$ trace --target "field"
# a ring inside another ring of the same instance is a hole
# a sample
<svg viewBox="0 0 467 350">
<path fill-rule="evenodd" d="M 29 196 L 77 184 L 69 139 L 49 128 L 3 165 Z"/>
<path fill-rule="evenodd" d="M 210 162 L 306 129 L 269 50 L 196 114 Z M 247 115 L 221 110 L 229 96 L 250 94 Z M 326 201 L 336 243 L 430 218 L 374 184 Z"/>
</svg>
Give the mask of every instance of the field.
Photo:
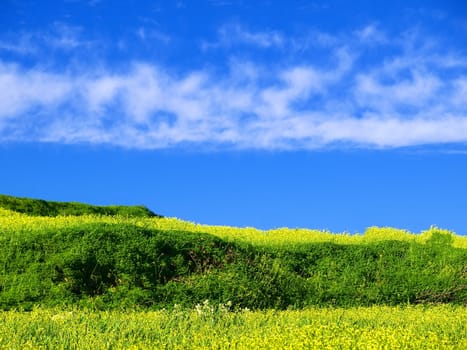
<svg viewBox="0 0 467 350">
<path fill-rule="evenodd" d="M 132 311 L 103 311 L 36 309 L 29 313 L 9 312 L 0 313 L 0 348 L 21 349 L 213 349 L 441 349 L 467 349 L 466 307 L 442 306 L 419 307 L 412 306 L 400 307 L 332 308 L 279 311 L 272 310 L 258 311 L 238 310 L 231 313 L 225 305 L 215 307 L 205 303 L 192 310 L 182 310 L 138 312 Z"/>
<path fill-rule="evenodd" d="M 467 347 L 467 238 L 433 227 L 419 234 L 391 228 L 370 228 L 362 235 L 339 234 L 305 229 L 280 229 L 265 231 L 255 229 L 200 225 L 173 218 L 164 218 L 142 207 L 97 207 L 76 203 L 47 202 L 0 195 L 0 311 L 0 348 L 19 349 L 32 348 L 95 349 L 142 348 L 195 349 L 209 348 L 222 349 L 313 348 L 462 349 Z"/>
</svg>

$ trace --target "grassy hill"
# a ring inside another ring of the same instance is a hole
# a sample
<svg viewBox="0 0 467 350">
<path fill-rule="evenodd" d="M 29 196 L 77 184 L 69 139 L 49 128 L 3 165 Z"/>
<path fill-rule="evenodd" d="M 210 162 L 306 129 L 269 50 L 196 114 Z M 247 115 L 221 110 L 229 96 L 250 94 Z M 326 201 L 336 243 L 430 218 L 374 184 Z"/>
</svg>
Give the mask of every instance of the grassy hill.
<svg viewBox="0 0 467 350">
<path fill-rule="evenodd" d="M 388 228 L 371 228 L 363 235 L 354 236 L 309 230 L 284 229 L 265 231 L 227 227 L 197 225 L 176 219 L 159 217 L 143 207 L 98 207 L 75 203 L 61 203 L 2 196 L 0 200 L 0 309 L 21 308 L 29 309 L 35 305 L 53 306 L 74 305 L 103 309 L 124 307 L 169 308 L 176 304 L 191 307 L 207 299 L 214 303 L 232 303 L 236 306 L 255 309 L 337 305 L 351 306 L 383 304 L 394 305 L 413 303 L 467 303 L 467 238 L 434 227 L 421 235 Z"/>
<path fill-rule="evenodd" d="M 143 206 L 98 206 L 73 202 L 62 202 L 48 201 L 37 199 L 24 198 L 16 197 L 0 194 L 0 207 L 14 211 L 34 216 L 49 216 L 53 217 L 61 215 L 72 215 L 76 216 L 93 214 L 96 215 L 118 215 L 132 217 L 152 217 L 159 216 Z"/>
</svg>

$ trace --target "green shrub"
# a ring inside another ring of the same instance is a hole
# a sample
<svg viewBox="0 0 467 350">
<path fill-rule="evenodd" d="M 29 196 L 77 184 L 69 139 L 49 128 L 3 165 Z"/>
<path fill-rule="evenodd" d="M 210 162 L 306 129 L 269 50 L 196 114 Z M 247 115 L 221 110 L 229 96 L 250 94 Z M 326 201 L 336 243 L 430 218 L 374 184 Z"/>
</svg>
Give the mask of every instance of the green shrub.
<svg viewBox="0 0 467 350">
<path fill-rule="evenodd" d="M 159 308 L 177 304 L 192 306 L 207 299 L 217 303 L 232 302 L 239 307 L 260 308 L 276 308 L 301 307 L 309 305 L 336 305 L 345 306 L 434 302 L 466 303 L 466 272 L 467 250 L 452 247 L 449 238 L 437 235 L 427 244 L 396 241 L 384 241 L 368 244 L 344 245 L 333 243 L 304 244 L 293 248 L 262 247 L 225 241 L 212 235 L 189 232 L 155 230 L 127 224 L 109 224 L 97 223 L 57 229 L 38 229 L 14 235 L 0 235 L 0 308 L 30 308 L 35 304 L 58 305 L 77 303 L 86 307 L 104 308 L 137 306 Z"/>
<path fill-rule="evenodd" d="M 97 206 L 79 203 L 69 202 L 62 202 L 46 201 L 38 199 L 21 198 L 0 194 L 0 207 L 14 211 L 35 216 L 52 216 L 50 217 L 61 215 L 86 215 L 90 214 L 97 215 L 117 215 L 129 217 L 154 217 L 159 215 L 155 214 L 147 208 L 143 206 Z"/>
</svg>

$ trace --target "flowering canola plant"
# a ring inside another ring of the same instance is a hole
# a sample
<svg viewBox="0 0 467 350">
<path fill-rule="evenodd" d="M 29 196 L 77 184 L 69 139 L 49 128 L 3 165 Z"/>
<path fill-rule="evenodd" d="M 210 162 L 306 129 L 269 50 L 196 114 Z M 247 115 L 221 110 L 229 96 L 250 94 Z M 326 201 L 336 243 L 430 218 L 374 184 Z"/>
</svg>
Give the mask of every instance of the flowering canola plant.
<svg viewBox="0 0 467 350">
<path fill-rule="evenodd" d="M 174 218 L 140 218 L 116 216 L 103 216 L 91 215 L 46 217 L 30 216 L 0 208 L 0 232 L 15 234 L 23 232 L 38 231 L 45 229 L 54 229 L 98 223 L 111 224 L 130 224 L 151 229 L 187 231 L 210 234 L 231 241 L 240 241 L 262 245 L 269 245 L 292 246 L 306 243 L 329 242 L 341 244 L 361 244 L 378 241 L 391 240 L 425 243 L 431 237 L 433 232 L 438 232 L 452 236 L 454 247 L 467 248 L 467 237 L 457 235 L 449 231 L 433 227 L 419 234 L 414 234 L 408 231 L 387 227 L 369 227 L 364 234 L 334 233 L 319 230 L 303 229 L 279 228 L 266 231 L 248 227 L 244 228 L 225 226 L 202 225 Z"/>
<path fill-rule="evenodd" d="M 467 348 L 467 308 L 460 306 L 415 306 L 393 307 L 383 306 L 348 308 L 311 308 L 302 310 L 268 311 L 230 310 L 230 305 L 213 306 L 207 301 L 193 309 L 181 309 L 176 307 L 172 310 L 150 311 L 106 311 L 42 309 L 38 308 L 28 313 L 14 311 L 0 312 L 0 348 L 11 349 L 230 349 L 462 349 Z"/>
<path fill-rule="evenodd" d="M 56 309 L 35 308 L 31 312 L 9 311 L 0 311 L 0 349 L 250 349 L 467 349 L 467 307 L 458 305 L 383 306 L 344 308 L 311 308 L 281 311 L 275 310 L 253 311 L 235 308 L 231 304 L 213 305 L 207 301 L 190 310 L 176 307 L 171 310 L 149 311 L 96 311 L 76 308 Z M 0 208 L 0 238 L 4 239 L 27 233 L 44 234 L 67 227 L 79 227 L 90 224 L 133 225 L 149 229 L 183 231 L 212 234 L 225 240 L 268 246 L 292 246 L 306 243 L 329 242 L 344 244 L 360 244 L 389 240 L 426 243 L 435 231 L 450 235 L 454 247 L 467 249 L 467 237 L 458 236 L 448 231 L 432 228 L 420 234 L 413 234 L 407 231 L 390 228 L 370 228 L 362 235 L 338 234 L 316 230 L 283 228 L 266 231 L 249 228 L 201 225 L 173 218 L 136 218 L 117 216 L 99 216 L 95 215 L 44 217 L 29 216 Z"/>
</svg>

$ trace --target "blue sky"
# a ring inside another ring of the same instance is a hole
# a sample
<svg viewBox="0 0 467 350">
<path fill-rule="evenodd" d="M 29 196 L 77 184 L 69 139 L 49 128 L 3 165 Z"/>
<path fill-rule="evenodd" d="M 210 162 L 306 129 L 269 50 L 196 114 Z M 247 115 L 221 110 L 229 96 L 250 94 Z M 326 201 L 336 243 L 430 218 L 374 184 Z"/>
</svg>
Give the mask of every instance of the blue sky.
<svg viewBox="0 0 467 350">
<path fill-rule="evenodd" d="M 221 0 L 191 1 L 116 1 L 100 0 L 28 1 L 4 0 L 0 6 L 0 160 L 0 193 L 66 201 L 70 200 L 101 204 L 145 204 L 158 213 L 202 223 L 270 228 L 286 226 L 326 229 L 337 232 L 361 232 L 370 226 L 392 226 L 419 232 L 434 224 L 467 235 L 467 5 L 462 1 L 261 1 Z"/>
</svg>

